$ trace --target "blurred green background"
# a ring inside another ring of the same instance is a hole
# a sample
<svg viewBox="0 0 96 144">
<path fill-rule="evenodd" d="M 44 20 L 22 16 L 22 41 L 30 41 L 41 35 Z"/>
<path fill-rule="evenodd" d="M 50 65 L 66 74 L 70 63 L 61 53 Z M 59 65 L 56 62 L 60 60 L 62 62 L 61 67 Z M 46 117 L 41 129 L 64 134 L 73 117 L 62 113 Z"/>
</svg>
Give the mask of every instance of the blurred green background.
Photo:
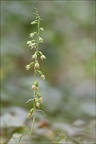
<svg viewBox="0 0 96 144">
<path fill-rule="evenodd" d="M 27 114 L 31 107 L 31 103 L 29 104 L 25 104 L 28 99 L 33 97 L 31 87 L 33 80 L 33 76 L 32 71 L 26 71 L 25 67 L 30 61 L 31 56 L 32 52 L 29 47 L 27 47 L 26 43 L 29 39 L 29 34 L 35 30 L 35 27 L 29 24 L 34 20 L 34 7 L 38 7 L 37 8 L 42 19 L 41 24 L 44 29 L 42 36 L 44 39 L 44 44 L 40 45 L 40 48 L 46 56 L 48 58 L 41 64 L 41 68 L 46 77 L 45 82 L 38 78 L 40 89 L 44 102 L 41 107 L 48 115 L 47 117 L 40 113 L 37 114 L 34 131 L 34 138 L 31 139 L 30 135 L 24 136 L 24 143 L 27 139 L 27 144 L 29 139 L 32 143 L 44 143 L 48 143 L 56 138 L 58 142 L 59 141 L 55 134 L 63 134 L 65 138 L 61 138 L 62 143 L 69 141 L 73 144 L 79 144 L 85 142 L 85 143 L 89 142 L 93 144 L 95 136 L 95 91 L 95 40 L 96 36 L 95 29 L 95 1 L 38 1 L 34 2 L 30 1 L 1 1 L 1 78 L 1 126 L 2 130 L 0 136 L 2 139 L 1 144 L 19 144 L 14 140 L 18 140 L 19 135 L 28 130 L 31 126 L 31 120 L 27 120 Z M 40 129 L 38 125 L 43 124 L 42 129 Z M 68 137 L 67 141 L 65 137 Z"/>
</svg>

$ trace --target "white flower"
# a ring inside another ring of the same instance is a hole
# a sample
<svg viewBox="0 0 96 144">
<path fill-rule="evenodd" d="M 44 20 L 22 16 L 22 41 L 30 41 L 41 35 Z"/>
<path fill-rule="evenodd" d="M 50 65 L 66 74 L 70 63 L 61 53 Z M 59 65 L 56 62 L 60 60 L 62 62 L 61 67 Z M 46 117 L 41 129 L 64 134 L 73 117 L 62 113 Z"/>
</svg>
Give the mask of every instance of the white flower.
<svg viewBox="0 0 96 144">
<path fill-rule="evenodd" d="M 30 37 L 33 37 L 34 35 L 34 33 L 32 33 L 31 32 Z"/>
<path fill-rule="evenodd" d="M 26 65 L 25 69 L 26 67 L 26 70 L 29 70 L 31 68 L 30 65 Z"/>
<path fill-rule="evenodd" d="M 30 37 L 34 37 L 34 35 L 38 32 L 33 32 L 35 33 L 30 33 Z"/>
<path fill-rule="evenodd" d="M 28 46 L 32 46 L 33 45 L 31 41 L 27 41 Z"/>
<path fill-rule="evenodd" d="M 43 101 L 43 98 L 41 97 L 40 96 L 39 100 L 42 104 Z"/>
<path fill-rule="evenodd" d="M 37 107 L 40 107 L 40 103 L 38 101 L 36 104 Z"/>
<path fill-rule="evenodd" d="M 32 57 L 32 59 L 37 59 L 37 55 L 35 53 Z"/>
<path fill-rule="evenodd" d="M 35 86 L 37 85 L 32 85 L 32 89 L 35 91 L 39 90 L 37 89 L 39 88 Z"/>
<path fill-rule="evenodd" d="M 43 43 L 43 40 L 40 36 L 39 38 L 39 42 Z"/>
<path fill-rule="evenodd" d="M 35 67 L 35 68 L 39 68 L 40 67 L 38 62 L 36 62 Z"/>
<path fill-rule="evenodd" d="M 35 48 L 35 44 L 37 43 L 32 43 L 32 41 L 27 41 L 28 46 L 32 47 L 30 48 Z"/>
<path fill-rule="evenodd" d="M 46 59 L 45 55 L 41 55 L 40 59 L 41 57 L 41 60 Z"/>
<path fill-rule="evenodd" d="M 41 77 L 44 81 L 45 79 L 45 75 L 42 74 Z"/>
<path fill-rule="evenodd" d="M 34 48 L 36 48 L 36 44 L 35 46 L 36 43 L 31 43 L 30 47 L 31 45 L 31 49 Z"/>
<path fill-rule="evenodd" d="M 28 45 L 32 43 L 31 41 L 27 41 L 27 43 Z"/>
</svg>

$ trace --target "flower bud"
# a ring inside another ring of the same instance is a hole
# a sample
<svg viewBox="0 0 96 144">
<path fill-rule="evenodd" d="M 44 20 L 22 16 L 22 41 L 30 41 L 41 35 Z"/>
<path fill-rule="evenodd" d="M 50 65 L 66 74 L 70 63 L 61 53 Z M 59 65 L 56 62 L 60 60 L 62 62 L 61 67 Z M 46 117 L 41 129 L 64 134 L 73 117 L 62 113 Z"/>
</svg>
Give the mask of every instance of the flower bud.
<svg viewBox="0 0 96 144">
<path fill-rule="evenodd" d="M 32 113 L 29 113 L 27 117 L 30 118 L 32 117 Z"/>
<path fill-rule="evenodd" d="M 41 77 L 44 81 L 45 79 L 45 75 L 42 74 Z"/>
<path fill-rule="evenodd" d="M 33 113 L 34 109 L 33 107 L 30 111 L 30 113 Z"/>
<path fill-rule="evenodd" d="M 37 98 L 35 98 L 35 102 L 39 102 L 39 99 Z"/>
<path fill-rule="evenodd" d="M 41 60 L 46 59 L 45 55 L 41 55 L 40 59 L 41 57 Z"/>
<path fill-rule="evenodd" d="M 40 107 L 40 103 L 38 101 L 36 104 L 37 107 Z"/>
<path fill-rule="evenodd" d="M 40 99 L 41 96 L 40 93 L 37 93 L 37 95 Z"/>
<path fill-rule="evenodd" d="M 42 73 L 40 70 L 36 70 L 36 71 L 41 77 Z"/>
<path fill-rule="evenodd" d="M 41 27 L 40 30 L 44 31 L 43 27 L 42 29 Z"/>
<path fill-rule="evenodd" d="M 36 81 L 34 81 L 34 84 L 37 88 L 38 86 L 38 82 Z"/>
</svg>

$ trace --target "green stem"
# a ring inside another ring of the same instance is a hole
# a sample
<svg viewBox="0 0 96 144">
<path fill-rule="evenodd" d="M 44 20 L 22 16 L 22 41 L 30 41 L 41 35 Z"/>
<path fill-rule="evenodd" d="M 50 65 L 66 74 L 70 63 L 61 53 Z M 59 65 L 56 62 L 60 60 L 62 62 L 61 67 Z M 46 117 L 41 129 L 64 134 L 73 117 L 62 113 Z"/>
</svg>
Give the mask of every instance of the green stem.
<svg viewBox="0 0 96 144">
<path fill-rule="evenodd" d="M 38 51 L 39 39 L 40 27 L 40 20 L 38 18 L 38 24 L 37 28 L 38 26 L 37 35 L 38 35 L 37 40 L 37 51 Z"/>
<path fill-rule="evenodd" d="M 35 117 L 35 113 L 36 109 L 35 104 L 36 92 L 34 90 L 34 99 L 33 103 L 34 113 L 32 122 L 32 126 L 30 132 L 31 135 L 34 127 Z M 36 51 L 38 51 L 39 40 L 40 28 L 40 19 L 38 14 L 37 17 L 38 15 L 38 19 L 37 32 L 37 44 Z M 36 70 L 35 65 L 34 68 L 34 82 L 36 79 Z M 34 65 L 36 64 L 36 60 L 38 59 L 35 59 Z"/>
<path fill-rule="evenodd" d="M 33 116 L 32 126 L 30 132 L 31 135 L 34 127 L 35 117 L 35 111 L 34 114 L 34 118 Z"/>
</svg>

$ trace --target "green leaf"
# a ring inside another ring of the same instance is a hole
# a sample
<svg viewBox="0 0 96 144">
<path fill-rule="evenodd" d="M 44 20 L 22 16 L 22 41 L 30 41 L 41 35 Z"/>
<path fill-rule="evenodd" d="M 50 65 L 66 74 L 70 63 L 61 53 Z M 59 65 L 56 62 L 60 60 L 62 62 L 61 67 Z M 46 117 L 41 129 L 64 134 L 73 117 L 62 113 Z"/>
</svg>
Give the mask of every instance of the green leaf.
<svg viewBox="0 0 96 144">
<path fill-rule="evenodd" d="M 44 111 L 40 110 L 36 110 L 36 111 L 40 111 L 41 112 L 45 115 L 47 116 L 47 115 Z"/>
<path fill-rule="evenodd" d="M 25 103 L 29 103 L 29 102 L 34 100 L 35 99 L 30 99 Z"/>
</svg>

